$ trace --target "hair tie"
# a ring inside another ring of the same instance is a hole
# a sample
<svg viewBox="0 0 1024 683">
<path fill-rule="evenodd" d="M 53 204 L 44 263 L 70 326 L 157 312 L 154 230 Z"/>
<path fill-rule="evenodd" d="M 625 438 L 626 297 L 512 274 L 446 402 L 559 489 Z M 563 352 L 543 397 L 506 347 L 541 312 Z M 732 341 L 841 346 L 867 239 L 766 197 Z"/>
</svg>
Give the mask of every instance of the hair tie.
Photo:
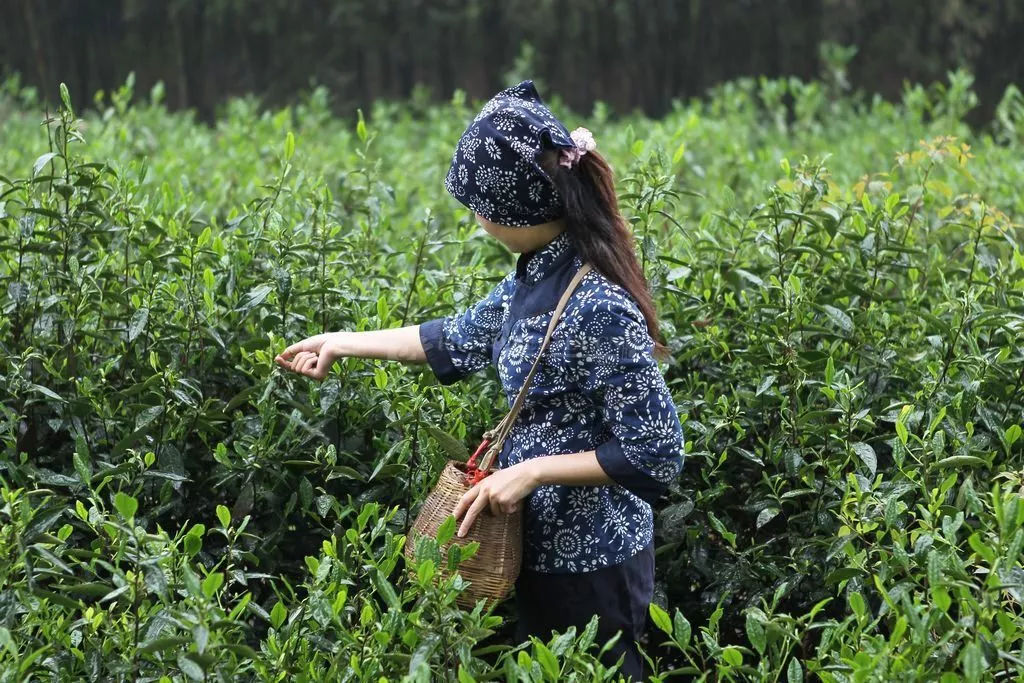
<svg viewBox="0 0 1024 683">
<path fill-rule="evenodd" d="M 576 147 L 568 148 L 564 148 L 560 150 L 559 164 L 568 168 L 573 167 L 583 155 L 590 151 L 595 150 L 597 146 L 592 133 L 587 129 L 583 127 L 578 127 L 569 134 Z"/>
</svg>

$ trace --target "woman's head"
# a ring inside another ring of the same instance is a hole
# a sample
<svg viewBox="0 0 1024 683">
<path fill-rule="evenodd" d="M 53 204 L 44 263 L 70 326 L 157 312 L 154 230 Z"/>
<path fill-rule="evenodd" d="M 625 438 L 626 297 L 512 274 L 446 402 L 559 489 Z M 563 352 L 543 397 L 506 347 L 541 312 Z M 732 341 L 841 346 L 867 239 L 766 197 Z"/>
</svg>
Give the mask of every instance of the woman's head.
<svg viewBox="0 0 1024 683">
<path fill-rule="evenodd" d="M 475 213 L 496 224 L 519 227 L 528 227 L 559 219 L 559 202 L 554 188 L 535 159 L 545 146 L 573 149 L 575 144 L 566 128 L 543 103 L 532 82 L 528 80 L 499 92 L 487 102 L 466 129 L 456 146 L 444 182 L 445 190 Z"/>
<path fill-rule="evenodd" d="M 611 168 L 595 150 L 596 144 L 585 128 L 570 133 L 542 101 L 531 81 L 526 81 L 501 91 L 488 101 L 467 128 L 457 144 L 445 181 L 445 188 L 472 211 L 486 231 L 515 252 L 533 251 L 565 230 L 583 259 L 612 281 L 626 289 L 638 303 L 655 343 L 655 354 L 662 357 L 667 353 L 660 334 L 652 299 L 635 252 L 632 234 L 618 207 Z"/>
</svg>

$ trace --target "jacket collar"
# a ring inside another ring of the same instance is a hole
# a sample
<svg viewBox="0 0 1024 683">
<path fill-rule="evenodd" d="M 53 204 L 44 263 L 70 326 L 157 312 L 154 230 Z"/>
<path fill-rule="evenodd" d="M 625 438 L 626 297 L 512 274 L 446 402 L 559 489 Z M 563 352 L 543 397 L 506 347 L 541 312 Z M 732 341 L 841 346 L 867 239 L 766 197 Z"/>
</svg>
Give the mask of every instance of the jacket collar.
<svg viewBox="0 0 1024 683">
<path fill-rule="evenodd" d="M 576 253 L 567 232 L 563 231 L 550 241 L 536 250 L 521 253 L 517 260 L 516 267 L 516 277 L 522 284 L 533 285 L 548 277 Z"/>
</svg>

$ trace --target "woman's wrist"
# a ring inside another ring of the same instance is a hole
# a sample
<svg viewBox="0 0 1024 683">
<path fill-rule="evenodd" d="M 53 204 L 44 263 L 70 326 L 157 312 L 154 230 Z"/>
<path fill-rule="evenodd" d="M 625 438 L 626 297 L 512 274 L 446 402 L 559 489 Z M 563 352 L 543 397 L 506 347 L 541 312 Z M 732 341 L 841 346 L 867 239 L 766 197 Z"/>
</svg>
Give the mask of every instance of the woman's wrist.
<svg viewBox="0 0 1024 683">
<path fill-rule="evenodd" d="M 526 460 L 521 463 L 524 469 L 524 473 L 533 488 L 549 483 L 547 476 L 549 472 L 547 465 L 550 456 L 545 456 L 541 457 L 537 457 Z"/>
<path fill-rule="evenodd" d="M 347 331 L 337 331 L 329 333 L 326 342 L 330 344 L 339 356 L 348 356 L 353 355 L 351 345 L 351 333 Z"/>
</svg>

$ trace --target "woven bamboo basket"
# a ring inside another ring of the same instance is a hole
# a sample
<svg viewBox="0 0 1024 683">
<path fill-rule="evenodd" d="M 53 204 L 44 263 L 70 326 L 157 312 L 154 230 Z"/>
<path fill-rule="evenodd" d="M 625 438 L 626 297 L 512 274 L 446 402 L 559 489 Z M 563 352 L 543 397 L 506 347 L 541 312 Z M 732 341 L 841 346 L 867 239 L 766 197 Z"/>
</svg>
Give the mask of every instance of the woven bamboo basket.
<svg viewBox="0 0 1024 683">
<path fill-rule="evenodd" d="M 409 532 L 404 551 L 411 572 L 416 543 L 421 534 L 436 538 L 439 527 L 451 515 L 462 497 L 474 485 L 469 473 L 478 472 L 477 480 L 493 471 L 497 456 L 520 410 L 542 355 L 571 294 L 591 266 L 585 262 L 567 286 L 553 313 L 539 351 L 509 412 L 496 427 L 484 433 L 484 441 L 466 464 L 448 459 L 435 486 L 423 504 Z M 523 540 L 523 503 L 514 513 L 495 515 L 486 508 L 474 521 L 465 537 L 455 536 L 441 546 L 442 566 L 437 569 L 442 576 L 447 574 L 447 552 L 452 543 L 465 545 L 473 541 L 479 542 L 479 547 L 473 556 L 462 561 L 457 570 L 470 584 L 455 599 L 458 605 L 471 610 L 480 599 L 499 601 L 505 598 L 515 583 L 521 569 Z M 477 469 L 475 460 L 485 447 L 486 452 Z"/>
<path fill-rule="evenodd" d="M 480 544 L 476 554 L 460 563 L 458 571 L 469 584 L 457 597 L 456 602 L 465 609 L 472 609 L 479 599 L 500 600 L 506 596 L 514 584 L 520 571 L 522 556 L 523 513 L 521 507 L 511 514 L 493 515 L 487 510 L 477 517 L 466 537 L 455 536 L 440 547 L 443 562 L 438 572 L 447 576 L 446 556 L 451 543 L 464 545 L 477 540 Z M 446 463 L 435 487 L 427 497 L 416 520 L 410 530 L 404 552 L 410 564 L 414 558 L 415 543 L 421 534 L 436 538 L 439 527 L 452 513 L 458 502 L 469 489 L 464 463 L 452 460 Z"/>
</svg>

